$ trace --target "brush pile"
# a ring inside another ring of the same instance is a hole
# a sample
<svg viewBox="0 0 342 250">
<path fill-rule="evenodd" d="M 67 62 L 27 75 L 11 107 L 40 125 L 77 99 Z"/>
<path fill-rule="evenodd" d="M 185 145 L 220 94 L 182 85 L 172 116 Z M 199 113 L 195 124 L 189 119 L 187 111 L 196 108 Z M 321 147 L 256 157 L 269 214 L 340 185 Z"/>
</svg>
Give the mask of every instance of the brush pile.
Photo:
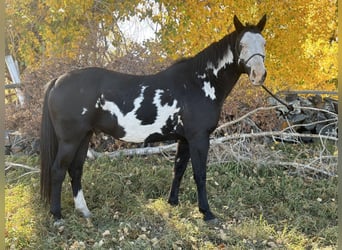
<svg viewBox="0 0 342 250">
<path fill-rule="evenodd" d="M 304 96 L 300 96 L 299 92 L 286 92 L 282 95 L 286 96 L 283 98 L 286 102 L 288 104 L 294 108 L 291 112 L 284 106 L 279 104 L 278 101 L 271 97 L 268 100 L 268 105 L 275 106 L 279 105 L 276 110 L 278 118 L 283 121 L 281 126 L 283 130 L 291 126 L 292 132 L 304 134 L 313 134 L 337 137 L 338 125 L 338 101 L 330 97 L 322 97 L 321 92 L 307 91 L 304 93 L 314 93 Z M 312 138 L 301 137 L 303 142 L 311 142 Z"/>
</svg>

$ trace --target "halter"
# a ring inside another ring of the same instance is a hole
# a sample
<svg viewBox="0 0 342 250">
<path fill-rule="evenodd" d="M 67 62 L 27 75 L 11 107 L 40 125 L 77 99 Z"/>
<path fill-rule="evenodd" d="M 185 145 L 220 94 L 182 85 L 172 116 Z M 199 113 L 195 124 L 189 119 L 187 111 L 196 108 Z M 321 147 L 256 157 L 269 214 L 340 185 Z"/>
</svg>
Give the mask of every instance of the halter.
<svg viewBox="0 0 342 250">
<path fill-rule="evenodd" d="M 246 66 L 248 62 L 255 56 L 261 56 L 263 59 L 264 62 L 265 57 L 266 56 L 260 53 L 256 53 L 252 55 L 244 62 L 244 63 Z M 239 59 L 242 61 L 245 61 L 243 60 Z"/>
<path fill-rule="evenodd" d="M 240 53 L 239 51 L 239 56 L 238 61 L 239 67 L 243 67 L 244 68 L 248 67 L 247 64 L 253 57 L 258 56 L 262 57 L 263 61 L 265 60 L 265 55 L 264 55 L 260 53 L 256 53 L 250 56 L 247 60 L 241 59 L 240 58 Z"/>
</svg>

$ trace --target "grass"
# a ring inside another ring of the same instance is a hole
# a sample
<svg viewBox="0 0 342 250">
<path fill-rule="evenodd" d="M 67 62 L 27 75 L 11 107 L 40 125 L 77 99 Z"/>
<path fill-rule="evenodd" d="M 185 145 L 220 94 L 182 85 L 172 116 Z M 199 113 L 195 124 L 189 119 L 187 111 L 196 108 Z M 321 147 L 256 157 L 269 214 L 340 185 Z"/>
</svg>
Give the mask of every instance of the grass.
<svg viewBox="0 0 342 250">
<path fill-rule="evenodd" d="M 64 226 L 57 228 L 52 225 L 52 219 L 48 212 L 48 208 L 41 203 L 39 197 L 39 175 L 35 173 L 16 179 L 24 173 L 24 169 L 12 169 L 6 172 L 7 183 L 5 187 L 6 201 L 6 249 L 268 249 L 335 249 L 337 244 L 337 178 L 310 179 L 299 176 L 292 176 L 283 168 L 258 167 L 251 164 L 241 166 L 235 163 L 209 165 L 207 187 L 212 211 L 221 219 L 217 225 L 209 225 L 203 222 L 197 207 L 196 189 L 190 166 L 186 172 L 181 188 L 180 200 L 181 204 L 177 207 L 172 207 L 166 203 L 171 182 L 173 163 L 162 157 L 152 156 L 114 159 L 103 158 L 86 162 L 83 180 L 83 188 L 88 205 L 93 214 L 92 223 L 89 223 L 75 212 L 68 178 L 64 183 L 62 200 L 63 214 L 65 218 Z M 5 160 L 38 167 L 38 157 L 23 157 L 9 157 Z"/>
</svg>

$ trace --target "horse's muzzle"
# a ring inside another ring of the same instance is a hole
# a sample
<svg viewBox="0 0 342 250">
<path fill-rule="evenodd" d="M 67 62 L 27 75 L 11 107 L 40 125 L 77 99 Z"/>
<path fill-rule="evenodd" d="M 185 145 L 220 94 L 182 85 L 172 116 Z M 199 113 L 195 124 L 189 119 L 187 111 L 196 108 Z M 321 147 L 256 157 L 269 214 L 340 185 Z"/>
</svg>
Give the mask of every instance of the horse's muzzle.
<svg viewBox="0 0 342 250">
<path fill-rule="evenodd" d="M 267 71 L 264 69 L 251 69 L 250 71 L 249 78 L 252 84 L 258 86 L 263 84 L 265 80 L 267 75 Z"/>
</svg>

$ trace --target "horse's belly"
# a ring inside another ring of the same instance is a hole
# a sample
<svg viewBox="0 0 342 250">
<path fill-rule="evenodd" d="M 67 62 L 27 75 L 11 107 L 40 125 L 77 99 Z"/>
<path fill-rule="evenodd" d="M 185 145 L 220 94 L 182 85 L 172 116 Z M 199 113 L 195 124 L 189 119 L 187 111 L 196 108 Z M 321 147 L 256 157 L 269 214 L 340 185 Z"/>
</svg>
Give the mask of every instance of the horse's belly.
<svg viewBox="0 0 342 250">
<path fill-rule="evenodd" d="M 163 130 L 167 128 L 166 124 L 159 124 L 155 123 L 157 124 L 145 125 L 133 124 L 132 123 L 130 127 L 126 127 L 124 128 L 125 134 L 126 135 L 118 139 L 128 142 L 132 142 L 137 143 L 145 142 L 147 139 L 155 137 L 156 138 L 162 138 L 162 137 L 167 134 L 163 132 Z M 172 133 L 171 129 L 170 127 L 169 130 L 168 134 Z M 172 129 L 174 132 L 175 130 L 176 129 Z"/>
<path fill-rule="evenodd" d="M 113 101 L 106 100 L 104 96 L 99 99 L 95 108 L 99 108 L 109 113 L 116 118 L 117 124 L 124 132 L 122 136 L 116 138 L 124 141 L 138 143 L 146 141 L 147 138 L 155 136 L 157 137 L 175 133 L 178 127 L 183 125 L 179 115 L 180 110 L 177 100 L 172 100 L 174 102 L 162 104 L 160 100 L 160 94 L 162 94 L 162 90 L 157 90 L 153 102 L 156 109 L 155 112 L 151 112 L 150 107 L 144 107 L 142 104 L 142 95 L 134 100 L 134 108 L 130 111 L 124 114 L 120 109 Z"/>
</svg>

